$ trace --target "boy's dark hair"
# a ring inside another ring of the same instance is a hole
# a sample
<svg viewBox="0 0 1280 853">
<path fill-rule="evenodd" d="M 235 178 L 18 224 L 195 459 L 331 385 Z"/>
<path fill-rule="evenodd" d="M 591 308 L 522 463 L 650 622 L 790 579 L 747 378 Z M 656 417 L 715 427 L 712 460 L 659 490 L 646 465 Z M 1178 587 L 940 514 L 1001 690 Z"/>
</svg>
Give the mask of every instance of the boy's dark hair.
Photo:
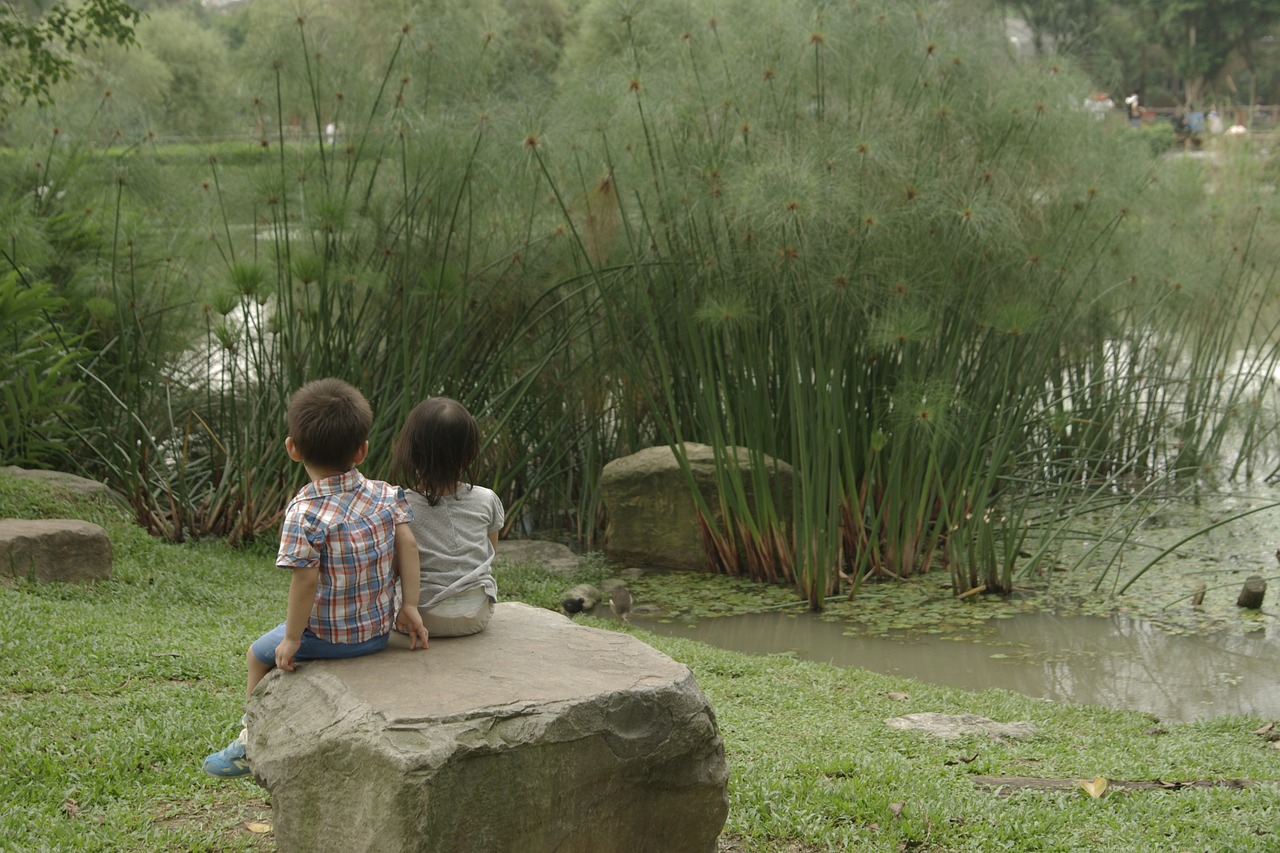
<svg viewBox="0 0 1280 853">
<path fill-rule="evenodd" d="M 454 493 L 457 484 L 465 480 L 469 467 L 477 456 L 480 446 L 479 428 L 475 419 L 461 403 L 448 397 L 432 397 L 421 402 L 411 411 L 394 444 L 392 464 L 393 471 L 402 484 L 423 494 L 433 507 L 443 496 Z"/>
<path fill-rule="evenodd" d="M 304 461 L 315 466 L 334 469 L 349 468 L 358 451 L 368 438 L 373 422 L 372 410 L 364 395 L 350 384 L 335 378 L 325 378 L 306 383 L 291 396 L 286 417 L 288 432 Z"/>
</svg>

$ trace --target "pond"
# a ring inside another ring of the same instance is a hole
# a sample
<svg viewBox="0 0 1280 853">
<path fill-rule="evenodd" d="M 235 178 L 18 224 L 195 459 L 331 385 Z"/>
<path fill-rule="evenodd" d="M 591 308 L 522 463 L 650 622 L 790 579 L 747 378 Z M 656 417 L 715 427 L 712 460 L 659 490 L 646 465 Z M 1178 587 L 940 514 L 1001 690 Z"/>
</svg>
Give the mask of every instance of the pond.
<svg viewBox="0 0 1280 853">
<path fill-rule="evenodd" d="M 1064 616 L 1036 611 L 993 620 L 967 641 L 918 635 L 850 636 L 848 626 L 810 613 L 775 612 L 701 619 L 691 624 L 636 616 L 632 624 L 658 634 L 688 638 L 726 649 L 759 654 L 787 653 L 803 659 L 859 668 L 972 690 L 1000 688 L 1047 700 L 1146 711 L 1166 721 L 1181 722 L 1235 714 L 1280 719 L 1280 625 L 1275 618 L 1264 619 L 1263 627 L 1250 631 L 1224 631 L 1207 635 L 1171 633 L 1147 621 L 1127 616 Z"/>
<path fill-rule="evenodd" d="M 631 621 L 640 628 L 752 654 L 782 654 L 971 690 L 1004 689 L 1047 700 L 1143 711 L 1173 723 L 1239 714 L 1280 721 L 1280 579 L 1275 525 L 1280 514 L 1280 486 L 1255 485 L 1250 494 L 1198 495 L 1196 500 L 1159 501 L 1112 551 L 1092 547 L 1105 537 L 1091 535 L 1079 519 L 1082 535 L 1063 545 L 1039 575 L 1016 578 L 1017 594 L 956 599 L 947 574 L 932 571 L 905 581 L 862 585 L 853 601 L 841 596 L 827 600 L 825 613 L 815 615 L 782 591 L 746 580 L 635 568 L 630 580 L 642 603 L 651 595 L 653 609 L 635 608 Z M 1237 598 L 1246 577 L 1263 576 L 1269 586 L 1261 611 L 1237 607 Z M 1113 516 L 1095 522 L 1105 529 Z M 1160 564 L 1144 571 L 1157 554 Z"/>
</svg>

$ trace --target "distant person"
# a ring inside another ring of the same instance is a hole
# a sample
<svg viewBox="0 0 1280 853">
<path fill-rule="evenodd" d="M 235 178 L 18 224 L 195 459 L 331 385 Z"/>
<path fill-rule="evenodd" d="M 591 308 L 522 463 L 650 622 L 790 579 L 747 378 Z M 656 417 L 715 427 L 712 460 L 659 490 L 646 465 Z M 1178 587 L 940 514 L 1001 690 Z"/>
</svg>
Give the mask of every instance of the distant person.
<svg viewBox="0 0 1280 853">
<path fill-rule="evenodd" d="M 1210 110 L 1207 114 L 1206 120 L 1208 129 L 1211 134 L 1219 134 L 1223 133 L 1224 129 L 1222 118 L 1216 110 Z"/>
<path fill-rule="evenodd" d="M 1085 108 L 1099 120 L 1103 120 L 1106 116 L 1115 106 L 1114 101 L 1105 92 L 1095 92 L 1085 99 Z"/>
<path fill-rule="evenodd" d="M 325 125 L 325 135 L 327 143 L 331 145 L 336 142 L 337 132 L 337 127 L 335 123 L 331 121 Z"/>
<path fill-rule="evenodd" d="M 1139 127 L 1141 123 L 1142 111 L 1138 90 L 1134 90 L 1132 94 L 1125 99 L 1125 103 L 1130 124 L 1133 127 Z"/>
<path fill-rule="evenodd" d="M 505 520 L 502 501 L 492 490 L 469 482 L 470 468 L 480 451 L 481 439 L 477 421 L 460 402 L 446 397 L 431 397 L 419 403 L 410 413 L 394 445 L 393 470 L 405 486 L 414 517 L 411 524 L 416 543 L 420 572 L 421 600 L 417 607 L 422 622 L 433 637 L 467 636 L 484 630 L 491 617 L 498 590 L 491 572 L 499 534 Z"/>
<path fill-rule="evenodd" d="M 387 646 L 392 625 L 410 635 L 410 649 L 428 647 L 428 636 L 417 610 L 419 591 L 415 541 L 409 523 L 413 515 L 402 489 L 384 482 L 365 479 L 355 467 L 365 460 L 373 417 L 368 402 L 358 390 L 341 380 L 329 378 L 309 382 L 296 391 L 288 403 L 285 448 L 291 459 L 303 464 L 312 481 L 295 495 L 285 510 L 276 565 L 291 571 L 286 620 L 253 643 L 247 654 L 247 697 L 274 667 L 293 672 L 298 662 L 316 659 L 352 658 L 378 652 Z M 250 771 L 243 730 L 226 748 L 205 758 L 204 771 L 219 777 L 243 776 Z M 397 615 L 394 609 L 397 574 L 406 606 Z"/>
</svg>

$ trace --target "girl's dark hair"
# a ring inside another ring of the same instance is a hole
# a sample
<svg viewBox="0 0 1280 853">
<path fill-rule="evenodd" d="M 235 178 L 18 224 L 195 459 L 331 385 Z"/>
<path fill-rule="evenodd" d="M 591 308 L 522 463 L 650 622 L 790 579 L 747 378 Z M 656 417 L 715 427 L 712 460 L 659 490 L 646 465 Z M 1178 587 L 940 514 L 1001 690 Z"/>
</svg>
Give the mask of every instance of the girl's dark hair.
<svg viewBox="0 0 1280 853">
<path fill-rule="evenodd" d="M 432 507 L 443 497 L 455 493 L 457 484 L 467 479 L 467 473 L 480 448 L 479 428 L 475 419 L 461 403 L 448 397 L 431 397 L 417 404 L 409 414 L 393 446 L 392 469 L 400 484 L 424 494 Z"/>
</svg>

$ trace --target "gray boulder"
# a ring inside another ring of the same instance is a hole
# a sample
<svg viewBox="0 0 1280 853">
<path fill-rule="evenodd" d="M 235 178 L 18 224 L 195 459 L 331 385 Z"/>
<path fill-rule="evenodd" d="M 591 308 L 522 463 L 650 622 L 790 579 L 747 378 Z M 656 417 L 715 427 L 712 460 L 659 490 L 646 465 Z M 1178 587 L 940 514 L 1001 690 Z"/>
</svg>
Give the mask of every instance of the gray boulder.
<svg viewBox="0 0 1280 853">
<path fill-rule="evenodd" d="M 565 545 L 551 541 L 504 539 L 499 541 L 494 563 L 511 565 L 525 563 L 536 563 L 555 574 L 571 574 L 582 565 L 583 560 Z"/>
<path fill-rule="evenodd" d="M 114 497 L 108 486 L 101 482 L 62 472 L 38 469 L 28 469 L 15 466 L 0 467 L 0 473 L 13 477 L 40 481 L 71 497 Z"/>
<path fill-rule="evenodd" d="M 715 717 L 689 669 L 629 635 L 578 626 L 559 614 L 521 604 L 500 603 L 484 633 L 432 641 L 427 651 L 412 651 L 398 634 L 389 650 L 365 658 L 304 663 L 293 673 L 274 671 L 258 686 L 248 706 L 248 753 L 256 779 L 270 791 L 276 840 L 281 851 L 501 851 L 577 853 L 712 853 L 727 814 L 727 767 Z"/>
<path fill-rule="evenodd" d="M 687 479 L 670 447 L 659 445 L 611 461 L 604 466 L 601 479 L 601 495 L 608 517 L 604 551 L 611 562 L 642 566 L 707 571 L 709 567 L 701 537 L 695 504 Z M 707 506 L 712 510 L 715 523 L 720 523 L 719 502 L 714 449 L 707 445 L 686 443 L 684 447 L 694 481 Z M 771 474 L 779 508 L 790 509 L 792 489 L 792 469 L 788 463 L 766 458 L 765 465 Z M 732 448 L 731 453 L 745 475 L 751 473 L 751 456 L 746 448 Z M 748 500 L 752 497 L 751 477 L 745 476 Z"/>
<path fill-rule="evenodd" d="M 112 573 L 112 548 L 107 532 L 97 524 L 71 519 L 0 519 L 0 579 L 25 578 L 38 581 L 66 581 L 75 582 L 109 580 Z"/>
</svg>

